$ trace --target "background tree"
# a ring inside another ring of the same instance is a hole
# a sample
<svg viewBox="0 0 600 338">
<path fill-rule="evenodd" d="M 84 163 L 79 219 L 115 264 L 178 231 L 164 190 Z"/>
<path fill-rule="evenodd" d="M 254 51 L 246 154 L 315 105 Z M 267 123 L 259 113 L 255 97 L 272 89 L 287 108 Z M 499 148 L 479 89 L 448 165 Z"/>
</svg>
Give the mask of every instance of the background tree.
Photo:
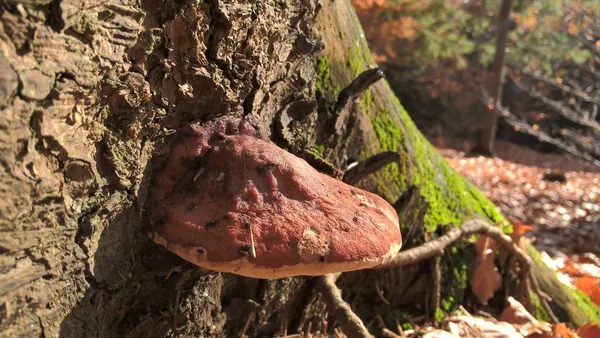
<svg viewBox="0 0 600 338">
<path fill-rule="evenodd" d="M 501 105 L 502 87 L 504 80 L 504 69 L 506 58 L 506 45 L 510 24 L 511 0 L 503 0 L 498 19 L 498 24 L 496 42 L 496 50 L 493 64 L 492 65 L 492 73 L 488 83 L 487 89 L 491 97 L 484 117 L 483 128 L 477 150 L 486 154 L 493 155 L 494 151 L 494 141 L 496 136 L 497 120 L 498 115 L 496 105 Z"/>
<path fill-rule="evenodd" d="M 487 87 L 495 52 L 496 23 L 498 15 L 497 1 L 454 1 L 441 3 L 435 0 L 416 3 L 408 1 L 354 2 L 376 57 L 386 71 L 394 89 L 417 123 L 432 141 L 441 136 L 440 142 L 456 139 L 455 146 L 465 150 L 480 142 L 481 125 L 473 122 L 482 120 L 480 90 Z M 509 33 L 506 47 L 509 79 L 503 92 L 504 111 L 510 111 L 513 117 L 501 121 L 501 134 L 506 136 L 509 129 L 534 135 L 526 141 L 532 143 L 534 138 L 542 140 L 539 149 L 545 143 L 556 149 L 561 149 L 597 164 L 592 145 L 596 128 L 572 120 L 598 121 L 594 105 L 587 101 L 593 96 L 575 97 L 573 89 L 570 93 L 561 89 L 550 92 L 551 86 L 540 92 L 537 98 L 527 94 L 526 86 L 517 86 L 525 80 L 531 89 L 534 80 L 526 74 L 562 79 L 567 73 L 587 94 L 594 91 L 591 79 L 597 66 L 597 25 L 592 24 L 600 12 L 600 5 L 593 1 L 516 1 L 513 7 L 513 28 Z M 547 106 L 541 115 L 542 104 Z"/>
</svg>

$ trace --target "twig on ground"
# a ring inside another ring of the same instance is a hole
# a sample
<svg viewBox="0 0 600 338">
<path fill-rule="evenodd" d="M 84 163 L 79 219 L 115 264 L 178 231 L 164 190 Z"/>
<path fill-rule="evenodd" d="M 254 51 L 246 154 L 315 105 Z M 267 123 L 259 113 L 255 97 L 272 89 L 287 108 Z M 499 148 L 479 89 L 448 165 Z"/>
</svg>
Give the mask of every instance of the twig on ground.
<svg viewBox="0 0 600 338">
<path fill-rule="evenodd" d="M 437 310 L 440 306 L 441 292 L 441 271 L 440 267 L 441 259 L 438 255 L 438 257 L 434 257 L 431 263 L 432 284 L 431 289 L 431 301 L 430 306 L 433 312 L 432 318 L 436 326 L 439 326 L 440 323 L 437 322 L 436 314 Z"/>
<path fill-rule="evenodd" d="M 547 301 L 548 296 L 542 292 L 536 279 L 533 273 L 529 272 L 529 277 L 531 281 L 531 285 L 534 292 L 535 292 L 539 299 L 542 305 L 551 318 L 555 325 L 556 324 L 560 323 L 560 321 L 553 312 L 550 307 Z"/>
<path fill-rule="evenodd" d="M 441 256 L 446 248 L 460 238 L 474 234 L 482 234 L 490 237 L 495 240 L 502 246 L 514 254 L 523 267 L 528 270 L 531 265 L 531 260 L 511 238 L 503 233 L 500 228 L 489 224 L 483 220 L 479 219 L 474 219 L 463 223 L 460 227 L 450 230 L 444 235 L 434 240 L 427 242 L 420 246 L 403 251 L 399 253 L 390 261 L 378 267 L 377 269 L 387 269 L 409 265 L 436 256 Z"/>
<path fill-rule="evenodd" d="M 247 337 L 246 332 L 248 329 L 251 322 L 255 315 L 255 313 L 253 310 L 248 316 L 244 326 L 241 332 L 239 337 L 242 338 Z"/>
<path fill-rule="evenodd" d="M 305 333 L 304 337 L 307 338 L 311 337 L 312 323 L 312 321 L 309 321 L 307 327 L 306 333 Z"/>
<path fill-rule="evenodd" d="M 323 300 L 329 310 L 335 317 L 340 326 L 348 337 L 358 337 L 363 338 L 372 337 L 360 318 L 356 315 L 347 303 L 342 299 L 341 292 L 337 286 L 336 281 L 340 274 L 328 274 L 317 278 L 317 288 L 323 297 Z"/>
<path fill-rule="evenodd" d="M 529 270 L 521 269 L 519 275 L 521 291 L 521 298 L 520 300 L 527 311 L 534 314 L 535 309 L 530 292 L 528 291 L 532 289 L 528 276 L 529 274 Z"/>
<path fill-rule="evenodd" d="M 398 335 L 386 328 L 383 328 L 382 330 L 382 334 L 387 337 L 394 338 L 400 338 L 402 337 Z"/>
<path fill-rule="evenodd" d="M 406 334 L 405 334 L 403 329 L 399 322 L 397 317 L 394 318 L 399 335 L 402 338 L 406 338 Z"/>
<path fill-rule="evenodd" d="M 379 297 L 383 303 L 387 305 L 391 305 L 391 304 L 385 297 L 381 289 L 378 284 L 378 283 L 375 279 L 374 283 L 376 291 Z"/>
</svg>

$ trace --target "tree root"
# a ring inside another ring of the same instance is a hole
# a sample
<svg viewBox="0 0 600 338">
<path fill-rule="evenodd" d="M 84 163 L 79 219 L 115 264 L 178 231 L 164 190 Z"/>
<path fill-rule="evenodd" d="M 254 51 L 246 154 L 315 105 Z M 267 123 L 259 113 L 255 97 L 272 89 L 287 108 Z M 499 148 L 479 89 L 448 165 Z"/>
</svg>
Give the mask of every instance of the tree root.
<svg viewBox="0 0 600 338">
<path fill-rule="evenodd" d="M 364 325 L 362 321 L 353 311 L 349 305 L 342 299 L 341 292 L 336 285 L 336 281 L 341 274 L 328 274 L 317 278 L 317 289 L 321 294 L 326 305 L 329 310 L 335 317 L 343 331 L 348 337 L 369 338 L 372 336 Z"/>
<path fill-rule="evenodd" d="M 434 275 L 434 283 L 432 290 L 431 306 L 433 311 L 439 306 L 439 296 L 441 280 L 439 273 L 439 258 L 447 247 L 461 238 L 475 234 L 480 234 L 490 237 L 515 256 L 520 265 L 519 275 L 522 285 L 522 296 L 525 301 L 530 302 L 529 289 L 537 294 L 543 306 L 553 319 L 556 318 L 546 301 L 545 295 L 540 291 L 535 280 L 530 272 L 531 260 L 525 252 L 508 236 L 502 233 L 501 229 L 480 219 L 474 219 L 463 223 L 460 227 L 452 229 L 442 236 L 434 240 L 427 242 L 422 245 L 399 253 L 391 261 L 374 269 L 389 269 L 413 264 L 433 257 L 437 258 L 432 263 L 432 268 Z M 360 318 L 354 313 L 349 305 L 342 299 L 340 290 L 336 285 L 336 281 L 340 274 L 328 274 L 317 279 L 317 287 L 327 307 L 335 317 L 345 334 L 349 337 L 372 337 Z"/>
<path fill-rule="evenodd" d="M 479 219 L 474 219 L 463 223 L 460 227 L 450 230 L 444 235 L 434 240 L 427 242 L 420 246 L 403 251 L 398 254 L 390 261 L 376 268 L 379 269 L 388 269 L 413 264 L 422 260 L 437 256 L 441 256 L 446 248 L 460 238 L 474 234 L 483 234 L 495 240 L 502 246 L 514 254 L 523 267 L 528 270 L 531 265 L 531 260 L 524 251 L 497 227 L 490 225 L 483 220 Z"/>
</svg>

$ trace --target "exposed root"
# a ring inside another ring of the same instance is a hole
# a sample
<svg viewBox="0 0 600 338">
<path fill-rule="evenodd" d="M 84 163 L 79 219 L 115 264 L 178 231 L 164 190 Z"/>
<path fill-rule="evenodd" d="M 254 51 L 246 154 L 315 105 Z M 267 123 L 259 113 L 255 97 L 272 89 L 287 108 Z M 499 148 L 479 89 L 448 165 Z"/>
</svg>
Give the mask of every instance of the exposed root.
<svg viewBox="0 0 600 338">
<path fill-rule="evenodd" d="M 530 278 L 532 288 L 538 297 L 542 305 L 551 318 L 554 324 L 556 324 L 560 323 L 560 321 L 556 316 L 551 309 L 551 308 L 548 303 L 548 296 L 542 292 L 536 279 L 533 273 L 529 272 L 529 280 Z"/>
<path fill-rule="evenodd" d="M 463 223 L 460 227 L 452 229 L 442 236 L 434 240 L 427 242 L 420 246 L 403 251 L 399 253 L 390 261 L 376 268 L 379 269 L 387 269 L 409 265 L 436 256 L 441 256 L 446 248 L 460 238 L 475 234 L 483 234 L 495 240 L 502 246 L 514 254 L 524 270 L 529 270 L 531 264 L 531 260 L 524 251 L 497 227 L 489 224 L 483 220 L 479 219 L 474 219 Z"/>
<path fill-rule="evenodd" d="M 255 313 L 253 310 L 248 316 L 244 326 L 241 333 L 239 337 L 242 338 L 247 338 L 248 336 L 246 334 L 247 331 L 251 322 L 255 315 Z"/>
<path fill-rule="evenodd" d="M 339 325 L 347 337 L 368 338 L 372 337 L 360 318 L 354 313 L 349 305 L 342 299 L 341 292 L 336 285 L 336 281 L 340 274 L 328 274 L 317 278 L 317 285 L 318 291 L 322 294 L 323 300 L 329 310 L 335 317 Z"/>
</svg>

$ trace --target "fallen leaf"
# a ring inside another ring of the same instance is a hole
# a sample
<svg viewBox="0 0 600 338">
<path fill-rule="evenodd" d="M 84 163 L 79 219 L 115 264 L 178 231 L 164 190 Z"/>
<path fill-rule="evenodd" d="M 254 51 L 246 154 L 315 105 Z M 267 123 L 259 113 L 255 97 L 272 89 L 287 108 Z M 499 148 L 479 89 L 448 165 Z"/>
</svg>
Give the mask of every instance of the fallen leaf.
<svg viewBox="0 0 600 338">
<path fill-rule="evenodd" d="M 509 306 L 504 309 L 504 310 L 499 318 L 500 321 L 506 322 L 514 325 L 517 330 L 525 337 L 529 337 L 535 334 L 539 335 L 551 331 L 550 324 L 538 321 L 532 314 L 527 311 L 523 305 L 512 297 L 508 297 Z"/>
<path fill-rule="evenodd" d="M 510 235 L 510 236 L 515 243 L 521 248 L 525 248 L 525 242 L 523 238 L 522 238 L 525 234 L 534 230 L 534 228 L 532 225 L 528 225 L 523 223 L 519 221 L 515 221 L 513 224 L 513 231 Z"/>
<path fill-rule="evenodd" d="M 600 306 L 600 279 L 586 276 L 582 276 L 584 277 L 579 277 L 575 279 L 573 284 L 580 290 L 589 296 L 592 301 L 597 305 Z"/>
<path fill-rule="evenodd" d="M 579 336 L 574 332 L 570 329 L 564 323 L 560 323 L 552 326 L 552 331 L 551 333 L 547 333 L 541 336 L 540 338 L 579 338 Z"/>
<path fill-rule="evenodd" d="M 597 324 L 593 323 L 589 323 L 579 328 L 576 333 L 582 338 L 595 338 L 600 337 L 600 328 Z"/>
<path fill-rule="evenodd" d="M 472 291 L 481 303 L 485 304 L 501 286 L 502 282 L 502 278 L 494 263 L 495 251 L 497 244 L 486 236 L 479 236 L 476 246 L 480 255 L 480 262 L 475 271 L 470 281 Z"/>
<path fill-rule="evenodd" d="M 505 322 L 493 322 L 482 318 L 466 316 L 460 316 L 456 317 L 450 317 L 448 321 L 454 323 L 458 324 L 458 327 L 453 328 L 453 332 L 461 337 L 473 337 L 473 332 L 477 333 L 476 337 L 496 337 L 517 338 L 521 338 L 524 336 L 512 325 Z"/>
</svg>

